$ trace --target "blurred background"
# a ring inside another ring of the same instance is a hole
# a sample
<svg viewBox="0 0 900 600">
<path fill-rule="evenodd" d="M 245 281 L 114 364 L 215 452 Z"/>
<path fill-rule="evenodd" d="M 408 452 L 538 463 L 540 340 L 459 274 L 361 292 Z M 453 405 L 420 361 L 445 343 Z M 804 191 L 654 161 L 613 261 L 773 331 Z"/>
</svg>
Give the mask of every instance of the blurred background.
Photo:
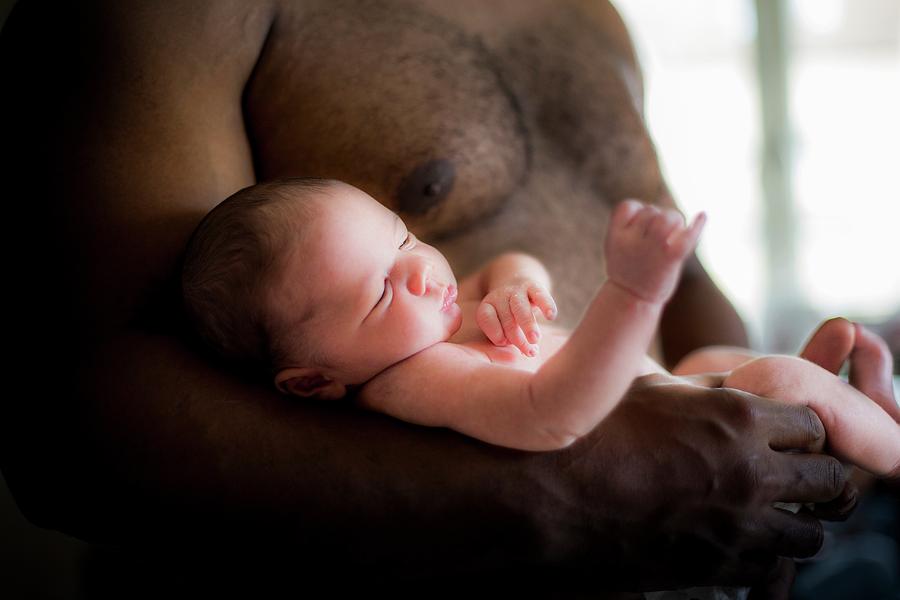
<svg viewBox="0 0 900 600">
<path fill-rule="evenodd" d="M 704 210 L 710 217 L 699 250 L 705 265 L 738 308 L 749 327 L 754 348 L 772 352 L 795 352 L 812 328 L 824 317 L 840 315 L 874 325 L 898 347 L 897 321 L 900 310 L 900 44 L 900 0 L 683 0 L 677 3 L 648 0 L 621 0 L 614 2 L 631 30 L 644 71 L 646 117 L 674 196 L 689 215 Z"/>
<path fill-rule="evenodd" d="M 646 119 L 673 195 L 689 217 L 703 210 L 710 216 L 698 252 L 719 287 L 727 293 L 747 323 L 753 348 L 768 352 L 795 353 L 820 320 L 841 315 L 870 326 L 888 340 L 894 354 L 895 391 L 900 398 L 900 251 L 900 0 L 682 0 L 676 3 L 651 0 L 614 1 L 630 30 L 644 71 Z M 814 559 L 800 562 L 792 594 L 794 600 L 857 598 L 900 599 L 900 487 L 868 482 L 856 476 L 866 491 L 856 513 L 845 523 L 827 524 L 824 547 Z"/>
<path fill-rule="evenodd" d="M 814 325 L 827 316 L 842 315 L 871 325 L 892 342 L 896 358 L 900 347 L 900 0 L 615 0 L 630 29 L 644 70 L 647 120 L 675 198 L 690 216 L 703 209 L 710 217 L 699 251 L 714 279 L 738 307 L 749 328 L 755 349 L 795 353 Z M 4 483 L 0 479 L 0 598 L 91 598 L 122 595 L 137 567 L 126 557 L 29 524 L 18 511 Z M 796 598 L 899 598 L 897 491 L 875 494 L 849 523 L 830 528 L 823 561 L 808 563 L 794 590 Z M 0 27 L 15 1 L 0 0 Z"/>
</svg>

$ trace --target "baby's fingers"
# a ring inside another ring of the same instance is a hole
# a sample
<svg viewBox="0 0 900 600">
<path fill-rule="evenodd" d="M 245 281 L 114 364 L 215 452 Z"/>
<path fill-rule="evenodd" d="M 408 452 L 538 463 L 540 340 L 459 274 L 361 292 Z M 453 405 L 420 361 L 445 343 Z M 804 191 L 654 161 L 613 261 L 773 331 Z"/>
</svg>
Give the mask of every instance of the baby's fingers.
<svg viewBox="0 0 900 600">
<path fill-rule="evenodd" d="M 509 306 L 511 317 L 509 321 L 504 321 L 502 314 L 500 319 L 503 324 L 503 331 L 509 341 L 527 356 L 533 356 L 537 353 L 531 345 L 537 342 L 541 335 L 537 323 L 534 319 L 534 314 L 531 310 L 531 304 L 523 294 L 513 294 L 509 299 Z"/>
<path fill-rule="evenodd" d="M 633 199 L 628 199 L 619 203 L 616 208 L 611 219 L 612 227 L 622 229 L 629 225 L 645 205 L 641 202 Z"/>
<path fill-rule="evenodd" d="M 557 307 L 553 298 L 549 292 L 542 287 L 538 286 L 531 286 L 528 290 L 529 301 L 540 309 L 545 318 L 552 320 L 556 318 L 557 314 Z"/>
<path fill-rule="evenodd" d="M 478 308 L 476 314 L 476 321 L 482 331 L 494 345 L 501 346 L 507 343 L 501 323 L 497 312 L 494 306 L 484 301 Z"/>
<path fill-rule="evenodd" d="M 673 253 L 682 256 L 687 255 L 696 245 L 706 221 L 706 214 L 702 211 L 694 219 L 690 226 L 676 230 L 669 238 L 668 244 Z"/>
<path fill-rule="evenodd" d="M 540 336 L 539 328 L 536 322 L 528 297 L 525 294 L 517 293 L 510 296 L 510 308 L 515 321 L 516 334 L 520 330 L 524 333 L 524 337 L 529 343 L 534 344 L 539 340 Z M 531 349 L 527 345 L 521 346 L 513 341 L 526 355 L 532 355 Z"/>
</svg>

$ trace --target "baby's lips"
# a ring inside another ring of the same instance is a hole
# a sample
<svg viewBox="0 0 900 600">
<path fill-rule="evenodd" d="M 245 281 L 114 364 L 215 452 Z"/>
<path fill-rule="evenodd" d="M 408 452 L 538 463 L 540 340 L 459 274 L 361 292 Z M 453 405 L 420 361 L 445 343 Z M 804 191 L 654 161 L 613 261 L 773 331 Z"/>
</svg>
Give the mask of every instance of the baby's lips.
<svg viewBox="0 0 900 600">
<path fill-rule="evenodd" d="M 441 311 L 445 311 L 451 307 L 455 302 L 458 295 L 458 291 L 455 285 L 450 284 L 443 290 Z"/>
</svg>

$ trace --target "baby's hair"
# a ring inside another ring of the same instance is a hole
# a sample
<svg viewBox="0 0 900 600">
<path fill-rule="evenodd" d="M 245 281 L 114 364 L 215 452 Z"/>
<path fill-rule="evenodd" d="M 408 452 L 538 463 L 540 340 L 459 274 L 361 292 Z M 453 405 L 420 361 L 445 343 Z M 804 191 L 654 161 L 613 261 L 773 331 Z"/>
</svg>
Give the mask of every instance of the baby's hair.
<svg viewBox="0 0 900 600">
<path fill-rule="evenodd" d="M 306 178 L 290 178 L 270 181 L 242 189 L 213 208 L 200 222 L 188 242 L 182 265 L 182 296 L 187 319 L 203 342 L 225 360 L 256 375 L 272 375 L 296 349 L 298 342 L 291 334 L 296 332 L 265 305 L 265 292 L 280 272 L 283 258 L 292 243 L 297 241 L 303 230 L 298 224 L 307 222 L 317 214 L 315 205 L 304 192 L 315 194 L 329 190 L 334 184 L 333 180 Z"/>
</svg>

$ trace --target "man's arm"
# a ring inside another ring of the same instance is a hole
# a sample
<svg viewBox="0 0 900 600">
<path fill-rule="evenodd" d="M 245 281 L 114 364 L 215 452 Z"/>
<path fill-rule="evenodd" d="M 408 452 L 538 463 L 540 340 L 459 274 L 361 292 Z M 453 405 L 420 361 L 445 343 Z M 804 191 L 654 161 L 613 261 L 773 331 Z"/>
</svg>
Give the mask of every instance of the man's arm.
<svg viewBox="0 0 900 600">
<path fill-rule="evenodd" d="M 695 253 L 686 261 L 680 282 L 675 293 L 664 310 L 659 329 L 665 363 L 670 369 L 690 352 L 698 348 L 716 345 L 742 347 L 746 348 L 749 344 L 745 327 L 740 317 L 728 299 L 709 277 Z"/>
<path fill-rule="evenodd" d="M 287 402 L 268 386 L 248 381 L 214 363 L 192 343 L 181 320 L 178 289 L 179 258 L 187 238 L 204 214 L 232 192 L 253 182 L 253 163 L 241 113 L 242 95 L 270 27 L 271 11 L 264 3 L 189 2 L 152 5 L 69 6 L 47 26 L 39 5 L 21 4 L 2 39 L 2 75 L 15 94 L 3 95 L 15 158 L 7 179 L 13 182 L 13 249 L 22 259 L 16 282 L 13 342 L 19 350 L 13 371 L 32 385 L 31 394 L 5 406 L 3 472 L 25 513 L 35 522 L 91 540 L 137 545 L 179 539 L 178 544 L 254 548 L 282 545 L 310 561 L 362 565 L 375 560 L 387 573 L 484 566 L 493 552 L 512 560 L 534 561 L 542 553 L 525 499 L 537 493 L 532 464 L 509 468 L 505 455 L 459 437 L 410 427 L 374 414 Z M 508 493 L 498 488 L 495 474 L 504 471 Z"/>
<path fill-rule="evenodd" d="M 746 348 L 749 344 L 745 327 L 733 305 L 711 279 L 694 252 L 686 260 L 678 287 L 664 310 L 660 323 L 659 334 L 666 368 L 671 369 L 683 358 L 693 350 L 704 347 L 718 345 Z M 667 188 L 663 186 L 658 202 L 660 206 L 677 210 L 677 206 Z"/>
</svg>

